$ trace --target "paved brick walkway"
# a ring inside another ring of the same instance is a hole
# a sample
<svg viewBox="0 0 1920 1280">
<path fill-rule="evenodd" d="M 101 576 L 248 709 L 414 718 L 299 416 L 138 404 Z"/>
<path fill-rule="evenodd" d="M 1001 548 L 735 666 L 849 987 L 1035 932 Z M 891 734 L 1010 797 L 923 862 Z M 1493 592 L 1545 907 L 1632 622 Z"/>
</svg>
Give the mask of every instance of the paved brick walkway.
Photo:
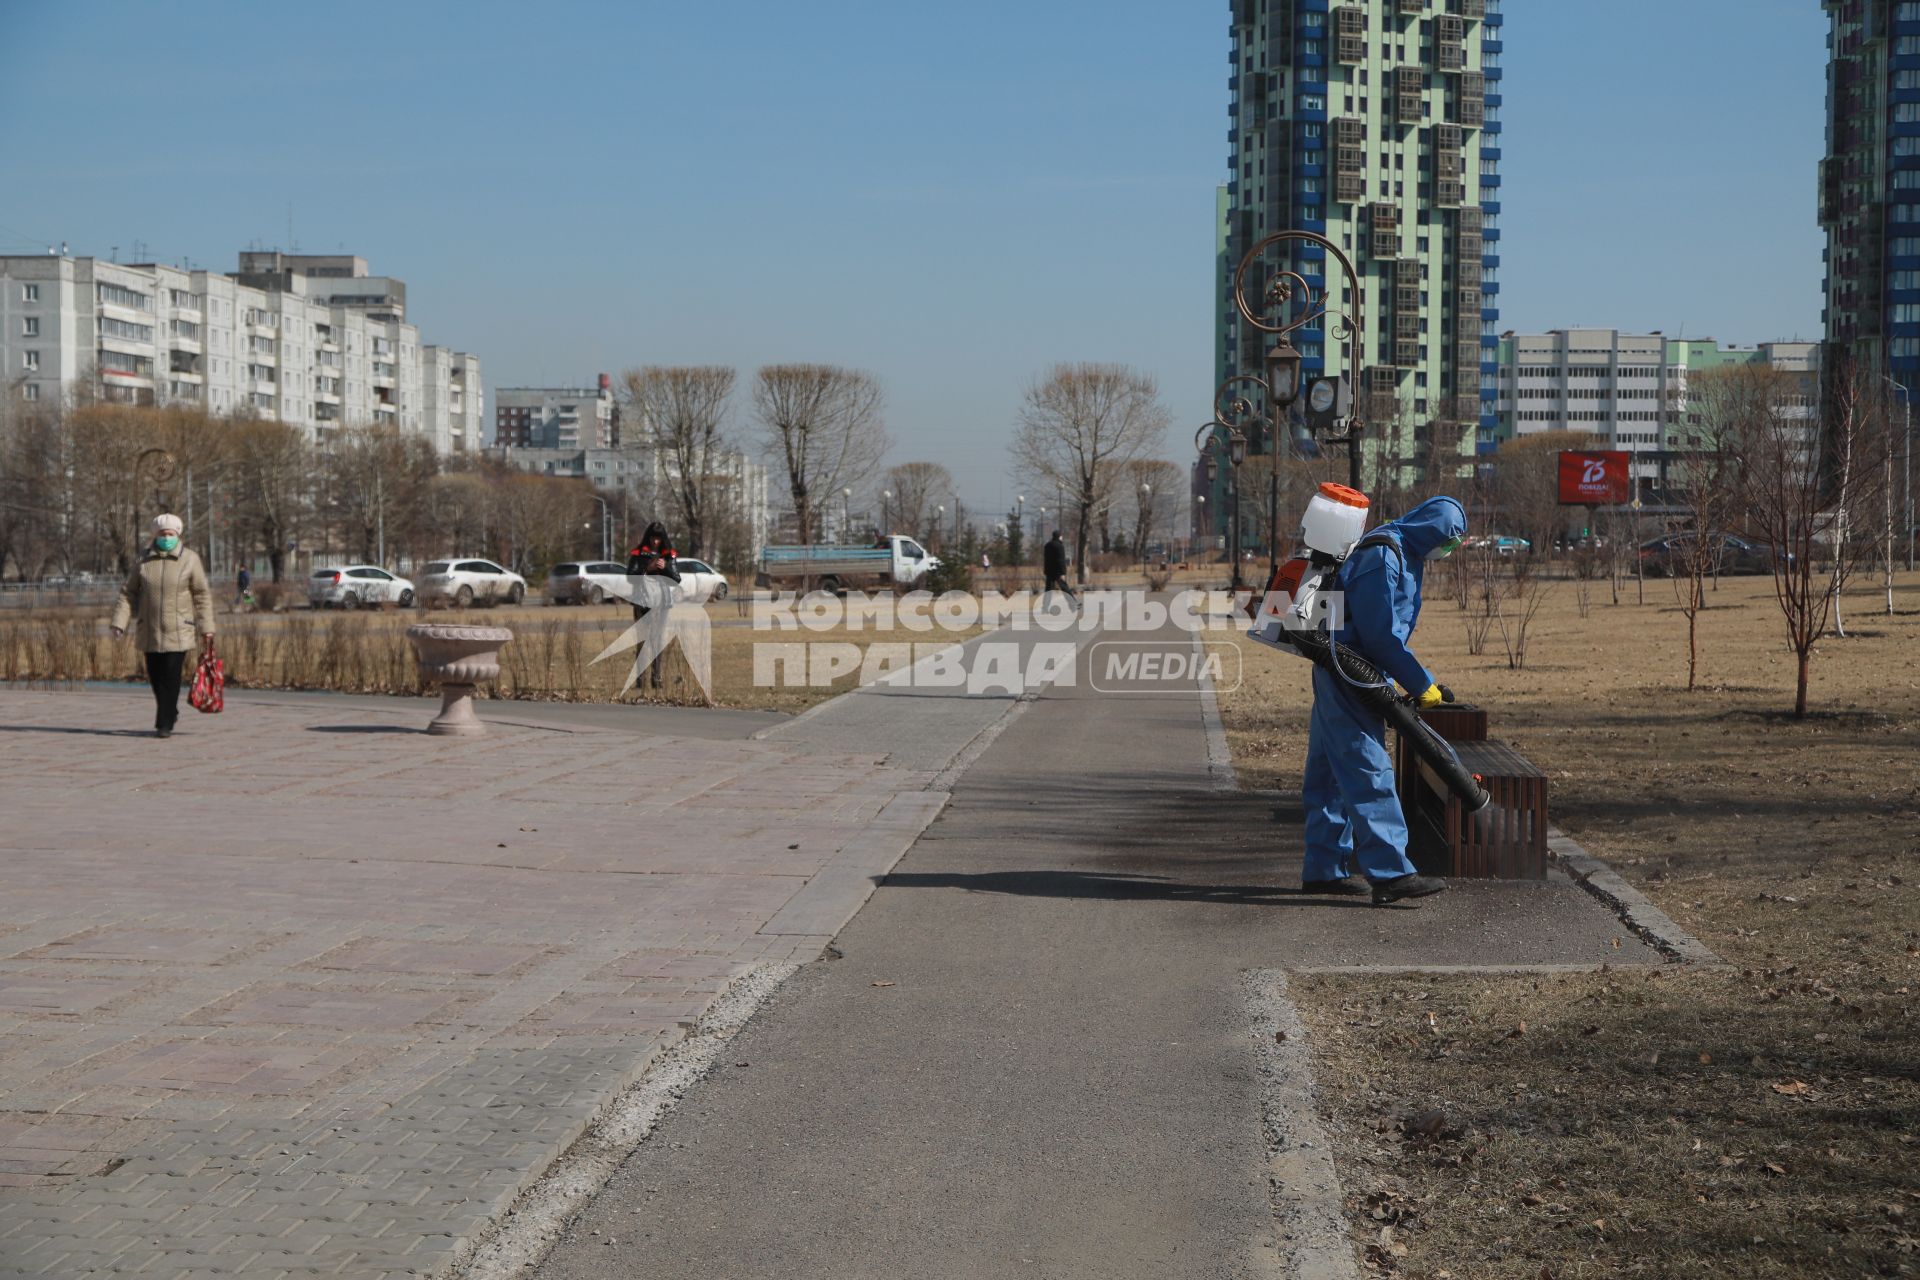
<svg viewBox="0 0 1920 1280">
<path fill-rule="evenodd" d="M 145 695 L 0 692 L 0 1130 L 0 1276 L 236 1276 L 432 1274 L 468 1235 L 503 1207 L 737 975 L 759 964 L 811 959 L 944 801 L 925 775 L 765 742 L 728 742 L 506 726 L 472 742 L 420 735 L 432 704 L 396 704 L 394 715 L 316 706 L 233 706 L 216 720 L 188 713 L 170 744 L 119 731 L 149 722 Z"/>
</svg>

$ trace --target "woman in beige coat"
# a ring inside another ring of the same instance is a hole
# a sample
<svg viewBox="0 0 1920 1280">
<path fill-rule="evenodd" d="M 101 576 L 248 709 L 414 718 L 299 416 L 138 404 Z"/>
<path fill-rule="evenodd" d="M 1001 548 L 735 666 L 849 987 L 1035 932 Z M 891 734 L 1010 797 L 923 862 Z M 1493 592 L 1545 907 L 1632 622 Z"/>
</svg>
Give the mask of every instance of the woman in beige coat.
<svg viewBox="0 0 1920 1280">
<path fill-rule="evenodd" d="M 198 555 L 182 543 L 183 523 L 176 515 L 162 514 L 152 521 L 155 538 L 126 581 L 109 623 L 115 638 L 125 635 L 131 623 L 135 641 L 144 654 L 148 678 L 156 700 L 156 735 L 164 739 L 172 734 L 178 715 L 178 704 L 186 655 L 193 649 L 196 628 L 210 651 L 214 634 L 212 600 L 208 578 Z"/>
</svg>

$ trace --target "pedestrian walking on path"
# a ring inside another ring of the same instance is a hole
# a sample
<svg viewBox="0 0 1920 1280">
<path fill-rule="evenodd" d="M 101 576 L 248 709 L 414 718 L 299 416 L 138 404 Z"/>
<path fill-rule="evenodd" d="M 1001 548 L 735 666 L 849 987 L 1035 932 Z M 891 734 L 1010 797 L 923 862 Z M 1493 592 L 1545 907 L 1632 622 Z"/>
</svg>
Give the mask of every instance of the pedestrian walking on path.
<svg viewBox="0 0 1920 1280">
<path fill-rule="evenodd" d="M 123 586 L 109 624 L 116 639 L 132 631 L 134 641 L 145 656 L 146 671 L 156 702 L 155 734 L 162 739 L 171 736 L 178 717 L 178 704 L 186 655 L 195 647 L 195 631 L 210 650 L 215 632 L 210 584 L 198 554 L 183 545 L 183 522 L 173 514 L 161 514 L 152 521 L 154 538 Z"/>
<path fill-rule="evenodd" d="M 663 525 L 656 521 L 648 525 L 640 541 L 630 552 L 627 569 L 628 576 L 663 578 L 668 581 L 658 584 L 663 601 L 661 607 L 671 608 L 681 576 L 677 566 L 677 554 Z M 641 687 L 662 688 L 661 669 L 662 655 L 655 655 L 649 666 Z M 642 619 L 650 612 L 651 606 L 635 602 L 632 607 L 634 621 Z"/>
<path fill-rule="evenodd" d="M 1304 893 L 1371 896 L 1376 904 L 1430 895 L 1447 887 L 1443 879 L 1419 875 L 1407 855 L 1407 825 L 1398 799 L 1383 717 L 1368 709 L 1341 676 L 1316 666 L 1313 672 L 1314 699 L 1303 789 L 1305 825 Z M 1453 498 L 1439 497 L 1422 502 L 1406 515 L 1362 538 L 1342 565 L 1332 586 L 1343 594 L 1344 624 L 1333 638 L 1373 665 L 1425 707 L 1443 701 L 1443 691 L 1407 647 L 1419 615 L 1424 565 L 1457 549 L 1466 528 L 1465 509 Z M 1356 870 L 1365 875 L 1370 890 L 1351 880 Z"/>
<path fill-rule="evenodd" d="M 1060 531 L 1056 529 L 1043 548 L 1043 567 L 1047 592 L 1060 591 L 1077 607 L 1078 601 L 1067 580 L 1069 556 Z"/>
<path fill-rule="evenodd" d="M 250 590 L 252 578 L 249 568 L 244 564 L 240 566 L 236 578 L 236 595 L 234 604 L 236 609 L 245 608 L 251 601 Z"/>
</svg>

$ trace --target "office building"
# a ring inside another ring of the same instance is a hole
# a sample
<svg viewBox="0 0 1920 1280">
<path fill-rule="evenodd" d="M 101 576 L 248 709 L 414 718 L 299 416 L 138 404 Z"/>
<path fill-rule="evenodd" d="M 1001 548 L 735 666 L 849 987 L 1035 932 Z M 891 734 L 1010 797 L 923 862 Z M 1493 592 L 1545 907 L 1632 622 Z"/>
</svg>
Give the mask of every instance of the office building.
<svg viewBox="0 0 1920 1280">
<path fill-rule="evenodd" d="M 470 452 L 481 446 L 483 391 L 479 358 L 444 348 L 421 346 L 417 329 L 405 320 L 405 285 L 369 275 L 361 258 L 243 252 L 240 271 L 228 274 L 157 264 L 123 264 L 59 254 L 0 257 L 0 382 L 28 401 L 53 400 L 82 385 L 106 400 L 145 405 L 191 404 L 218 415 L 246 415 L 298 425 L 321 443 L 343 424 L 385 424 L 430 438 L 441 452 Z"/>
<path fill-rule="evenodd" d="M 1696 446 L 1697 440 L 1689 422 L 1688 377 L 1729 366 L 1761 364 L 1811 380 L 1819 367 L 1820 344 L 1799 341 L 1723 346 L 1710 338 L 1676 339 L 1659 333 L 1633 334 L 1607 328 L 1568 328 L 1540 334 L 1503 334 L 1498 349 L 1497 399 L 1492 402 L 1495 442 L 1551 431 L 1572 430 L 1596 436 L 1596 447 L 1634 453 L 1633 473 L 1645 481 L 1657 480 L 1667 460 Z M 1813 395 L 1811 387 L 1785 412 L 1805 416 L 1811 437 Z"/>
<path fill-rule="evenodd" d="M 1286 262 L 1316 289 L 1326 288 L 1332 311 L 1363 311 L 1366 327 L 1358 342 L 1343 343 L 1320 323 L 1290 335 L 1308 373 L 1347 373 L 1368 418 L 1364 474 L 1367 485 L 1391 488 L 1470 466 L 1483 426 L 1491 436 L 1497 326 L 1502 18 L 1499 0 L 1231 0 L 1229 143 L 1231 154 L 1216 283 L 1219 374 L 1259 371 L 1267 339 L 1244 324 L 1232 302 L 1233 274 L 1247 249 L 1272 232 L 1318 231 L 1354 261 L 1361 297 L 1351 299 L 1337 265 L 1317 246 L 1300 245 Z M 1221 512 L 1222 477 L 1207 507 Z"/>
<path fill-rule="evenodd" d="M 496 388 L 494 445 L 503 448 L 553 450 L 609 450 L 619 447 L 619 414 L 609 375 L 601 373 L 595 388 Z"/>
</svg>

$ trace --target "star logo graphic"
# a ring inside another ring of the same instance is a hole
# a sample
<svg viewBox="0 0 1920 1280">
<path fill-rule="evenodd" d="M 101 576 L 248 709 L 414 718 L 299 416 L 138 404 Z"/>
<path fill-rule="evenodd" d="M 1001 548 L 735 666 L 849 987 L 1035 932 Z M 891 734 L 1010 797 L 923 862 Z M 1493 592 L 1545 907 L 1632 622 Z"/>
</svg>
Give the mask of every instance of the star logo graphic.
<svg viewBox="0 0 1920 1280">
<path fill-rule="evenodd" d="M 629 574 L 612 592 L 642 610 L 631 626 L 592 659 L 590 666 L 629 650 L 635 650 L 630 670 L 619 693 L 622 697 L 638 683 L 641 673 L 677 641 L 705 701 L 712 706 L 711 679 L 711 624 L 705 609 L 698 605 L 676 603 L 678 585 L 667 577 Z"/>
</svg>

